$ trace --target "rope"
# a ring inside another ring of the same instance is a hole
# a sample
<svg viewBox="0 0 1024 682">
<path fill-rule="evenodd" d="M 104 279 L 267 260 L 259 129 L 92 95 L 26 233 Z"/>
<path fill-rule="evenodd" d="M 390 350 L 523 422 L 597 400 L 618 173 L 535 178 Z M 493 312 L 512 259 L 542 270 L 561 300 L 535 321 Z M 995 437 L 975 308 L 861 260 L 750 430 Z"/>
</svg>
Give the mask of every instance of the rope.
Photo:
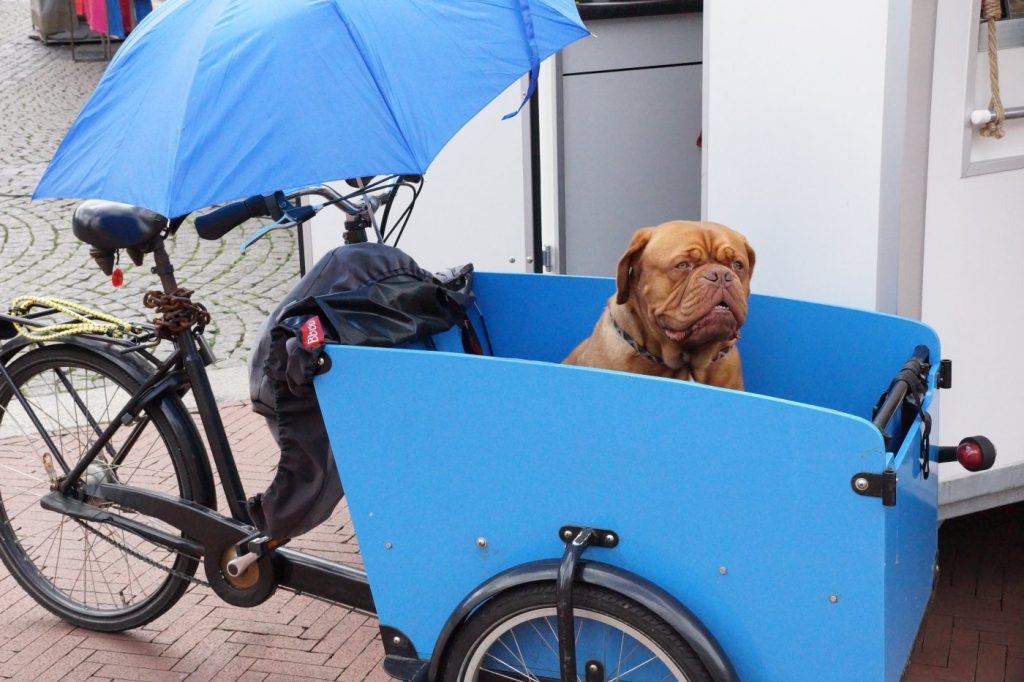
<svg viewBox="0 0 1024 682">
<path fill-rule="evenodd" d="M 27 339 L 37 342 L 55 341 L 66 337 L 83 334 L 94 334 L 120 338 L 141 334 L 144 330 L 118 318 L 73 302 L 58 298 L 25 296 L 16 299 L 11 303 L 10 314 L 17 317 L 25 317 L 33 307 L 49 308 L 73 318 L 75 322 L 65 322 L 39 327 L 30 327 L 12 321 L 16 330 Z"/>
<path fill-rule="evenodd" d="M 998 139 L 1004 136 L 1003 122 L 1005 118 L 1005 111 L 1001 98 L 999 84 L 997 35 L 996 21 L 1002 18 L 1002 12 L 1000 0 L 982 0 L 982 15 L 988 25 L 988 45 L 989 67 L 991 97 L 989 107 L 995 116 L 992 121 L 984 125 L 980 131 L 981 135 Z"/>
</svg>

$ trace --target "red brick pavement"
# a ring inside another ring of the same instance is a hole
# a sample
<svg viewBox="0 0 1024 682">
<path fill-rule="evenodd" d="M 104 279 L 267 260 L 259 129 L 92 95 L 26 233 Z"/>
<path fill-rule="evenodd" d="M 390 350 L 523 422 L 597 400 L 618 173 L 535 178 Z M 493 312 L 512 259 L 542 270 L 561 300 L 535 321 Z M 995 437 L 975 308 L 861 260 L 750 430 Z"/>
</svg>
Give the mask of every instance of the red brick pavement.
<svg viewBox="0 0 1024 682">
<path fill-rule="evenodd" d="M 390 679 L 381 668 L 383 653 L 375 619 L 347 609 L 281 590 L 259 607 L 245 609 L 228 606 L 205 587 L 195 585 L 168 613 L 141 629 L 119 634 L 99 634 L 67 625 L 34 603 L 0 564 L 0 679 L 26 680 L 177 680 L 259 681 L 307 679 L 357 681 Z M 272 479 L 279 453 L 263 422 L 244 405 L 227 405 L 221 409 L 247 491 L 260 490 Z M 295 548 L 308 548 L 319 556 L 357 566 L 362 566 L 347 510 L 343 507 L 330 521 L 292 543 Z"/>
<path fill-rule="evenodd" d="M 242 681 L 315 679 L 355 681 L 388 679 L 381 667 L 383 652 L 374 618 L 281 590 L 265 604 L 250 610 L 227 606 L 207 588 L 194 586 L 171 611 L 142 629 L 120 634 L 99 634 L 69 626 L 36 605 L 0 566 L 0 678 L 19 680 L 205 680 Z M 936 593 L 922 626 L 904 682 L 1024 682 L 1024 505 L 1017 505 L 948 521 L 940 531 L 940 576 Z M 222 410 L 242 476 L 251 491 L 259 489 L 272 478 L 278 454 L 264 424 L 243 405 L 227 405 Z M 326 524 L 292 543 L 326 558 L 358 566 L 361 562 L 347 510 L 343 508 Z"/>
<path fill-rule="evenodd" d="M 940 570 L 938 583 L 916 643 L 904 682 L 1024 682 L 1024 504 L 1017 504 L 947 521 L 940 530 Z"/>
</svg>

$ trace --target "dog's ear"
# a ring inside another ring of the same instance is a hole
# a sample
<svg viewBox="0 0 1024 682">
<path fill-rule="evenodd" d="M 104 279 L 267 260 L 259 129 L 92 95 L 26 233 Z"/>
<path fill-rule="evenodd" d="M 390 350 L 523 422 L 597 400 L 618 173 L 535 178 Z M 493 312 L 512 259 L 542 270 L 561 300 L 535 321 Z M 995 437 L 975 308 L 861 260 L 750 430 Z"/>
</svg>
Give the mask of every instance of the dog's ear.
<svg viewBox="0 0 1024 682">
<path fill-rule="evenodd" d="M 617 291 L 616 302 L 621 305 L 629 298 L 631 279 L 631 271 L 638 255 L 644 250 L 650 240 L 652 228 L 644 228 L 635 232 L 629 245 L 618 264 L 616 281 Z"/>
<path fill-rule="evenodd" d="M 754 250 L 746 240 L 744 240 L 745 245 L 749 264 L 748 274 L 748 278 L 752 277 L 752 275 L 756 261 L 756 254 Z"/>
</svg>

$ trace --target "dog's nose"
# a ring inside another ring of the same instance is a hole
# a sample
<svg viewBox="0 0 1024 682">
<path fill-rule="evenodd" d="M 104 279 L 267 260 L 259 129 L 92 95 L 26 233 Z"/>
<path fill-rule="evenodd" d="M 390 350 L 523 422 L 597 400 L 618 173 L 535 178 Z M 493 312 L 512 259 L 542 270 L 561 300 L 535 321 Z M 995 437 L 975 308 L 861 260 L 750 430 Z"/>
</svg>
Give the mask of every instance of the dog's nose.
<svg viewBox="0 0 1024 682">
<path fill-rule="evenodd" d="M 734 276 L 732 272 L 723 266 L 714 266 L 706 271 L 702 277 L 707 280 L 720 286 L 724 286 L 732 282 Z"/>
</svg>

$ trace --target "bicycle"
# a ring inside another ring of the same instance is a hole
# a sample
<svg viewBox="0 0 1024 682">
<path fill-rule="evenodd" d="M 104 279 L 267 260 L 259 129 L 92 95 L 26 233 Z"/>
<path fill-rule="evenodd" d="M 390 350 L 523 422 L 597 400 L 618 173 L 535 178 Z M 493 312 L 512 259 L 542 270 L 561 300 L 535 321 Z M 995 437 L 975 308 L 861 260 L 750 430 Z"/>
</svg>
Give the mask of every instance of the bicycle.
<svg viewBox="0 0 1024 682">
<path fill-rule="evenodd" d="M 101 269 L 109 275 L 119 250 L 126 250 L 138 265 L 150 253 L 163 291 L 147 293 L 146 304 L 162 315 L 154 324 L 132 324 L 56 299 L 0 315 L 0 327 L 22 331 L 0 347 L 0 558 L 24 589 L 41 605 L 72 624 L 99 631 L 120 631 L 143 626 L 169 610 L 194 583 L 208 585 L 224 602 L 245 608 L 262 603 L 280 587 L 375 614 L 376 607 L 366 572 L 284 547 L 280 540 L 255 534 L 245 505 L 246 495 L 205 369 L 215 360 L 203 335 L 210 315 L 177 281 L 164 242 L 184 224 L 185 215 L 171 220 L 124 205 L 97 205 L 94 224 L 79 231 Z M 400 630 L 380 625 L 390 674 L 407 679 L 576 679 L 577 651 L 585 680 L 621 679 L 734 679 L 730 666 L 713 640 L 695 619 L 677 621 L 603 585 L 573 585 L 579 558 L 588 547 L 614 547 L 614 534 L 589 528 L 560 529 L 566 549 L 558 584 L 546 577 L 505 590 L 469 598 L 454 610 L 431 655 L 425 658 Z M 345 244 L 364 242 L 371 231 L 379 242 L 400 239 L 419 191 L 419 177 L 391 176 L 383 179 L 361 178 L 357 191 L 344 196 L 325 185 L 234 202 L 195 220 L 202 238 L 217 239 L 248 219 L 268 215 L 274 222 L 255 232 L 243 249 L 271 231 L 303 224 L 328 205 L 346 213 Z M 388 217 L 400 189 L 412 188 L 412 200 L 389 231 Z M 228 514 L 218 513 L 211 457 L 228 504 Z M 182 399 L 191 392 L 210 452 Z M 171 344 L 171 353 L 159 359 L 152 348 L 161 340 Z M 305 196 L 325 200 L 316 206 L 294 203 Z M 71 323 L 47 324 L 62 314 L 73 316 Z M 206 580 L 195 574 L 202 563 Z"/>
</svg>

